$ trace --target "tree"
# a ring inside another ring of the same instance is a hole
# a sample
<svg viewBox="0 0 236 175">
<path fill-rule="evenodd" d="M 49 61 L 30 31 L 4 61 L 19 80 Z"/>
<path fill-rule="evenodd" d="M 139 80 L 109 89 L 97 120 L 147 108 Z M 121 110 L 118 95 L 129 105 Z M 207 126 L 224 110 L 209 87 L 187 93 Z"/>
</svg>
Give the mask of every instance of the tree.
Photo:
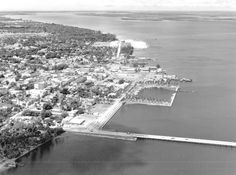
<svg viewBox="0 0 236 175">
<path fill-rule="evenodd" d="M 84 109 L 82 108 L 78 108 L 76 114 L 83 114 L 84 113 Z"/>
<path fill-rule="evenodd" d="M 26 110 L 24 111 L 23 111 L 22 115 L 25 116 L 38 116 L 41 114 L 39 112 L 35 112 L 30 110 Z"/>
<path fill-rule="evenodd" d="M 121 84 L 122 84 L 126 81 L 124 79 L 120 79 L 118 83 Z"/>
<path fill-rule="evenodd" d="M 9 89 L 13 87 L 16 87 L 18 85 L 14 82 L 11 82 L 8 87 Z"/>
<path fill-rule="evenodd" d="M 158 69 L 161 67 L 158 63 L 156 66 L 157 70 Z"/>
<path fill-rule="evenodd" d="M 64 102 L 61 107 L 63 111 L 64 110 L 67 111 L 71 111 L 72 110 L 71 106 L 68 106 L 70 105 Z"/>
<path fill-rule="evenodd" d="M 47 110 L 42 110 L 41 113 L 42 120 L 43 119 L 53 116 L 52 115 L 51 111 Z"/>
<path fill-rule="evenodd" d="M 69 103 L 69 104 L 73 110 L 77 109 L 80 105 L 81 107 L 81 103 L 79 99 L 76 99 L 75 98 L 71 99 L 71 101 Z"/>
<path fill-rule="evenodd" d="M 62 70 L 68 68 L 68 65 L 63 63 L 62 63 L 58 65 L 56 65 L 52 68 L 55 70 Z"/>
<path fill-rule="evenodd" d="M 55 58 L 57 57 L 57 54 L 54 52 L 50 52 L 46 54 L 46 59 Z"/>
<path fill-rule="evenodd" d="M 30 83 L 26 85 L 26 90 L 34 89 L 34 84 L 32 83 Z"/>
<path fill-rule="evenodd" d="M 21 74 L 19 73 L 17 73 L 15 79 L 16 81 L 20 80 L 21 76 Z"/>
<path fill-rule="evenodd" d="M 52 102 L 53 106 L 56 105 L 56 104 L 59 100 L 58 95 L 55 95 L 51 100 L 51 104 Z"/>
<path fill-rule="evenodd" d="M 64 118 L 65 118 L 69 115 L 68 112 L 62 112 L 61 117 Z"/>
<path fill-rule="evenodd" d="M 61 93 L 66 95 L 71 93 L 69 91 L 68 88 L 62 88 L 64 89 L 60 90 L 60 94 Z"/>
<path fill-rule="evenodd" d="M 51 103 L 48 102 L 43 104 L 43 109 L 46 110 L 51 110 L 53 108 L 51 104 Z"/>
</svg>

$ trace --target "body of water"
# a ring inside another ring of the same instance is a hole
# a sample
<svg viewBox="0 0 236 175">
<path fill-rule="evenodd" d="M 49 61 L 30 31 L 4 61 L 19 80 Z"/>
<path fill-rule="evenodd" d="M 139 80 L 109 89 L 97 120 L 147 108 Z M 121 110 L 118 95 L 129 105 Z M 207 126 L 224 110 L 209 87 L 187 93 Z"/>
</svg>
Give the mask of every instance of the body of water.
<svg viewBox="0 0 236 175">
<path fill-rule="evenodd" d="M 14 16 L 38 21 L 58 23 L 62 24 L 94 29 L 117 34 L 121 39 L 130 39 L 146 42 L 149 47 L 144 50 L 135 50 L 136 55 L 155 59 L 169 73 L 193 79 L 193 83 L 181 85 L 183 92 L 178 92 L 172 108 L 141 105 L 126 105 L 120 109 L 105 128 L 113 130 L 138 132 L 154 134 L 232 141 L 236 141 L 236 48 L 236 21 L 205 21 L 201 20 L 191 21 L 179 21 L 175 20 L 169 21 L 124 21 L 118 16 L 93 16 L 79 15 L 75 13 L 37 13 L 33 15 Z M 142 141 L 132 142 L 80 136 L 67 133 L 60 138 L 42 147 L 21 160 L 26 165 L 12 170 L 6 174 L 26 175 L 31 174 L 39 175 L 44 174 L 120 174 L 141 175 L 145 174 L 156 175 L 228 175 L 236 173 L 236 149 L 220 147 L 153 141 Z"/>
</svg>

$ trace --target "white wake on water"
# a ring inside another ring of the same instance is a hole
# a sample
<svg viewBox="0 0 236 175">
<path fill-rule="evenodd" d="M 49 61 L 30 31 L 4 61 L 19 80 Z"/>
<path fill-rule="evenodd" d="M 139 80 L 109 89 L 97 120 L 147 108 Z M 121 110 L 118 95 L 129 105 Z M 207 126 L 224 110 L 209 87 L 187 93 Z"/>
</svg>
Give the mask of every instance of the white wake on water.
<svg viewBox="0 0 236 175">
<path fill-rule="evenodd" d="M 121 41 L 124 41 L 131 44 L 132 47 L 134 47 L 134 49 L 144 49 L 148 48 L 148 44 L 147 43 L 143 41 L 139 41 L 130 39 L 126 39 Z M 116 47 L 119 45 L 119 41 L 113 41 L 109 44 L 111 45 L 109 46 Z"/>
<path fill-rule="evenodd" d="M 136 49 L 144 49 L 148 48 L 148 44 L 146 42 L 142 41 L 138 41 L 130 39 L 128 39 L 124 41 L 127 42 L 131 44 L 133 48 L 134 47 Z"/>
</svg>

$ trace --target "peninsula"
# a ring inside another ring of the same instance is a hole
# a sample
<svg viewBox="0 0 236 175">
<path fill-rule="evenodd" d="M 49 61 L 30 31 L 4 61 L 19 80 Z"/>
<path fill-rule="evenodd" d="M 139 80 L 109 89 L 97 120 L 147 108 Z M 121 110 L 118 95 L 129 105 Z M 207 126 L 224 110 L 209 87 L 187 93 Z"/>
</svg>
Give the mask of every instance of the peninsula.
<svg viewBox="0 0 236 175">
<path fill-rule="evenodd" d="M 168 75 L 157 62 L 151 63 L 147 61 L 148 59 L 139 58 L 133 55 L 134 49 L 129 42 L 119 41 L 114 34 L 104 34 L 98 31 L 50 23 L 45 23 L 0 17 L 0 137 L 0 171 L 16 166 L 16 160 L 51 139 L 66 131 L 87 135 L 134 140 L 138 138 L 148 138 L 145 135 L 132 133 L 112 133 L 102 130 L 103 126 L 107 123 L 120 108 L 124 103 L 135 103 L 171 107 L 173 103 L 181 82 L 187 82 L 192 80 L 184 79 L 180 79 L 175 75 Z M 185 138 L 173 138 L 149 135 L 149 139 L 170 140 L 195 143 L 202 142 L 212 144 L 217 142 L 194 140 L 189 140 Z M 166 97 L 161 97 L 157 96 L 149 97 L 145 97 L 145 89 L 163 89 L 168 92 Z M 234 145 L 234 143 L 225 142 L 225 145 Z"/>
<path fill-rule="evenodd" d="M 126 99 L 135 99 L 137 95 L 133 95 L 133 91 L 138 92 L 136 87 L 140 83 L 149 82 L 167 87 L 172 84 L 176 84 L 176 77 L 168 75 L 162 69 L 159 64 L 152 66 L 133 56 L 133 48 L 130 43 L 118 41 L 115 35 L 111 34 L 104 34 L 99 31 L 61 25 L 45 23 L 0 17 L 0 83 L 0 123 L 1 129 L 0 141 L 1 139 L 0 152 L 1 168 L 15 166 L 14 161 L 21 156 L 54 137 L 58 135 L 65 130 L 71 130 L 75 127 L 87 130 L 91 130 L 102 128 L 113 115 L 122 105 Z M 150 102 L 159 104 L 158 99 L 149 99 Z"/>
</svg>

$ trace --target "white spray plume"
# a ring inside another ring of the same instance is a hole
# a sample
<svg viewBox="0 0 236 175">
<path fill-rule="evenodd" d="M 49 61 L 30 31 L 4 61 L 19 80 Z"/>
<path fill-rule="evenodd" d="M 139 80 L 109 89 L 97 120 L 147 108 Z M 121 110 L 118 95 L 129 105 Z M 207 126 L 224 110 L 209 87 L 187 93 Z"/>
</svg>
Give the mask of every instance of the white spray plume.
<svg viewBox="0 0 236 175">
<path fill-rule="evenodd" d="M 133 48 L 134 46 L 134 49 L 144 49 L 148 48 L 148 46 L 146 42 L 142 41 L 136 41 L 131 39 L 127 39 L 126 41 L 125 39 L 125 42 L 130 43 Z M 110 44 L 111 47 L 118 47 L 119 43 L 119 41 L 112 41 Z"/>
<path fill-rule="evenodd" d="M 144 49 L 148 48 L 148 46 L 146 42 L 142 41 L 137 41 L 129 39 L 124 41 L 127 42 L 131 44 L 133 48 L 134 47 L 136 49 Z"/>
</svg>

